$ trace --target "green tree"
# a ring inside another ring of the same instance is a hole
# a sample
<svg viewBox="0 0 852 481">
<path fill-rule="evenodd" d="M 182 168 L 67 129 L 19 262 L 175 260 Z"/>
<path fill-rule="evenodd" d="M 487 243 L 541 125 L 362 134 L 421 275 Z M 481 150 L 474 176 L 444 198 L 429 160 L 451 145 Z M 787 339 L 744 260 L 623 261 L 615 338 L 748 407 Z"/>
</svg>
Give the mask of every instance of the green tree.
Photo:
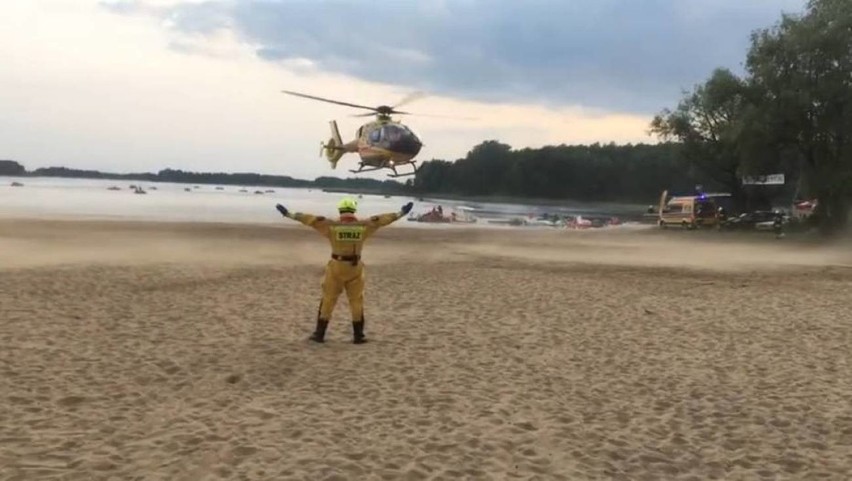
<svg viewBox="0 0 852 481">
<path fill-rule="evenodd" d="M 0 160 L 0 175 L 17 176 L 22 176 L 26 174 L 26 169 L 22 165 L 17 162 L 10 160 Z"/>
<path fill-rule="evenodd" d="M 510 145 L 504 144 L 494 140 L 488 140 L 473 147 L 464 158 L 457 163 L 453 180 L 457 189 L 473 195 L 492 195 L 505 193 L 504 184 L 504 174 L 510 167 L 512 150 Z"/>
<path fill-rule="evenodd" d="M 736 205 L 742 206 L 744 199 L 740 180 L 743 173 L 741 167 L 740 137 L 743 129 L 743 121 L 749 105 L 749 88 L 745 82 L 726 69 L 718 68 L 705 83 L 696 87 L 681 100 L 674 112 L 666 108 L 651 121 L 650 132 L 666 140 L 676 140 L 683 144 L 682 156 L 691 168 L 713 180 L 730 192 Z"/>
<path fill-rule="evenodd" d="M 766 137 L 780 146 L 797 150 L 801 176 L 806 192 L 818 199 L 817 217 L 821 230 L 828 235 L 844 229 L 849 221 L 850 198 L 852 194 L 852 80 L 852 3 L 847 0 L 810 0 L 803 16 L 784 15 L 778 25 L 757 31 L 752 37 L 752 44 L 747 57 L 747 66 L 753 84 L 760 93 L 758 116 L 766 128 Z"/>
<path fill-rule="evenodd" d="M 434 160 L 423 163 L 412 184 L 416 193 L 447 193 L 459 195 L 506 196 L 529 198 L 655 202 L 662 190 L 685 190 L 697 183 L 712 184 L 712 180 L 697 179 L 684 169 L 679 160 L 680 145 L 670 143 L 630 145 L 562 145 L 512 150 L 510 146 L 491 140 L 477 145 L 463 158 L 453 162 Z"/>
</svg>

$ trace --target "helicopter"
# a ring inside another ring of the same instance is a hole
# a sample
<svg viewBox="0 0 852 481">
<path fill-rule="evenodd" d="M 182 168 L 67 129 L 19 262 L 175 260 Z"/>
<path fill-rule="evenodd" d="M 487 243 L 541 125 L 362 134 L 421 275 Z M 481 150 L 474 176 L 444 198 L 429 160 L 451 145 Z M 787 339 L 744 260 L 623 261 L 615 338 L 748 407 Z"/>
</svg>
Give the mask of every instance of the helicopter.
<svg viewBox="0 0 852 481">
<path fill-rule="evenodd" d="M 348 142 L 343 142 L 335 120 L 330 121 L 331 135 L 327 143 L 321 143 L 320 157 L 324 154 L 334 170 L 343 155 L 347 153 L 358 153 L 360 157 L 359 169 L 349 171 L 356 174 L 384 169 L 390 169 L 393 173 L 387 176 L 394 178 L 417 175 L 418 167 L 414 158 L 420 151 L 423 144 L 416 134 L 407 126 L 398 121 L 392 119 L 390 115 L 412 115 L 395 109 L 400 106 L 423 96 L 421 91 L 409 95 L 392 107 L 386 105 L 372 107 L 323 98 L 286 90 L 282 90 L 287 94 L 330 103 L 370 110 L 374 113 L 357 114 L 352 117 L 365 117 L 375 115 L 376 119 L 360 126 L 356 133 L 356 138 Z M 414 171 L 400 174 L 397 167 L 410 164 Z"/>
</svg>

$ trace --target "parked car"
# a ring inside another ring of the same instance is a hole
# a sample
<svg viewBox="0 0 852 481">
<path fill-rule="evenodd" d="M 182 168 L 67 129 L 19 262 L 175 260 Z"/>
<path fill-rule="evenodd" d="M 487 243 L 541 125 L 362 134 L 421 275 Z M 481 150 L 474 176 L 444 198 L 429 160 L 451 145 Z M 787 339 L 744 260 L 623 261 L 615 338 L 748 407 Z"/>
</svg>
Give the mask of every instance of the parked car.
<svg viewBox="0 0 852 481">
<path fill-rule="evenodd" d="M 753 211 L 755 212 L 744 213 L 739 216 L 727 219 L 721 226 L 723 230 L 747 230 L 770 231 L 778 230 L 790 221 L 783 213 L 771 211 Z"/>
</svg>

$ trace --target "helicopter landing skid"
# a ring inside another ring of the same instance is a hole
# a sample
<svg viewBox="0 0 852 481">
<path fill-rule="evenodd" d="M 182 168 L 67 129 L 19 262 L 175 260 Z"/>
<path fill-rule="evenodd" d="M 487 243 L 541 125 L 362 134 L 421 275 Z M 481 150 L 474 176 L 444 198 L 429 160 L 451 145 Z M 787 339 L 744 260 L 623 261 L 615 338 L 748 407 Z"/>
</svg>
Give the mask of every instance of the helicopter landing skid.
<svg viewBox="0 0 852 481">
<path fill-rule="evenodd" d="M 388 174 L 388 177 L 395 178 L 413 176 L 417 174 L 418 168 L 415 161 L 408 162 L 413 166 L 413 171 L 408 173 L 399 174 L 396 170 L 396 166 L 391 166 L 392 171 L 393 169 L 394 174 Z"/>
<path fill-rule="evenodd" d="M 400 177 L 404 177 L 416 175 L 418 168 L 415 162 L 409 162 L 412 166 L 414 170 L 408 173 L 398 173 L 395 166 L 384 166 L 365 168 L 363 163 L 358 170 L 351 170 L 349 171 L 356 174 L 358 173 L 362 173 L 375 171 L 389 168 L 393 170 L 393 174 L 388 174 L 388 177 L 395 178 Z"/>
<path fill-rule="evenodd" d="M 383 169 L 386 167 L 380 167 L 364 168 L 362 163 L 362 165 L 358 170 L 354 170 L 350 169 L 350 172 L 355 173 L 361 173 L 374 171 Z"/>
</svg>

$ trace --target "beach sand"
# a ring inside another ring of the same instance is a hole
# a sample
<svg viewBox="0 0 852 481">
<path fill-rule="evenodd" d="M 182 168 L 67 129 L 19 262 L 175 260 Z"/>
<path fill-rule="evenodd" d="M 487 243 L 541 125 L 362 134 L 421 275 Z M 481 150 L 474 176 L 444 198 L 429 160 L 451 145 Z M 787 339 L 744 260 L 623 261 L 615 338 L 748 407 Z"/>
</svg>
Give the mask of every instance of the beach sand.
<svg viewBox="0 0 852 481">
<path fill-rule="evenodd" d="M 642 231 L 591 232 L 405 228 L 404 222 L 379 232 L 365 250 L 367 345 L 353 345 L 345 295 L 341 297 L 325 345 L 309 344 L 319 298 L 319 284 L 328 251 L 323 239 L 307 228 L 284 222 L 279 226 L 1 220 L 0 239 L 0 481 L 22 480 L 419 479 L 664 480 L 851 479 L 852 469 L 852 257 L 849 250 L 708 233 Z"/>
</svg>

